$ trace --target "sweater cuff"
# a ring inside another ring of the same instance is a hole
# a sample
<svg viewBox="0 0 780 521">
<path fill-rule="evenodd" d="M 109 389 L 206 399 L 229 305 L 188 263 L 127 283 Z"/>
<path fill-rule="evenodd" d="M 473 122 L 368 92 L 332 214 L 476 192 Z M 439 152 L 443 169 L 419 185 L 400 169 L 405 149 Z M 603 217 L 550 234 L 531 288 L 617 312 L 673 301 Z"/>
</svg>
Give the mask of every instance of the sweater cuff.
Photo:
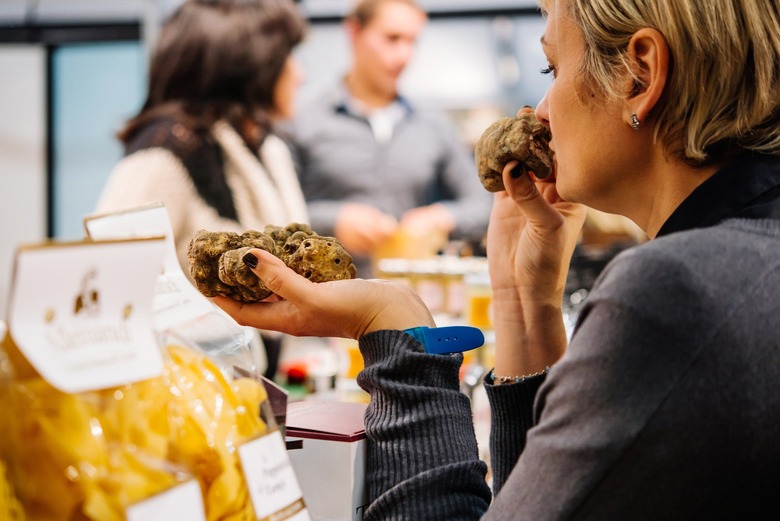
<svg viewBox="0 0 780 521">
<path fill-rule="evenodd" d="M 485 388 L 492 410 L 501 417 L 510 418 L 526 430 L 534 425 L 533 410 L 534 400 L 539 389 L 546 379 L 546 375 L 539 375 L 527 379 L 523 382 L 498 385 L 494 385 L 485 378 Z"/>
<path fill-rule="evenodd" d="M 463 358 L 461 353 L 447 355 L 431 354 L 425 352 L 424 346 L 412 336 L 400 330 L 382 330 L 367 334 L 360 338 L 359 347 L 364 360 L 365 369 L 358 376 L 358 384 L 370 394 L 374 382 L 387 381 L 418 386 L 459 390 L 459 371 Z"/>
<path fill-rule="evenodd" d="M 539 389 L 546 379 L 547 374 L 527 378 L 524 382 L 499 385 L 493 385 L 486 377 L 485 387 L 491 410 L 491 421 L 490 440 L 491 454 L 501 456 L 492 458 L 493 484 L 494 495 L 498 493 L 514 467 L 525 447 L 527 431 L 535 424 L 534 411 L 534 401 Z"/>
</svg>

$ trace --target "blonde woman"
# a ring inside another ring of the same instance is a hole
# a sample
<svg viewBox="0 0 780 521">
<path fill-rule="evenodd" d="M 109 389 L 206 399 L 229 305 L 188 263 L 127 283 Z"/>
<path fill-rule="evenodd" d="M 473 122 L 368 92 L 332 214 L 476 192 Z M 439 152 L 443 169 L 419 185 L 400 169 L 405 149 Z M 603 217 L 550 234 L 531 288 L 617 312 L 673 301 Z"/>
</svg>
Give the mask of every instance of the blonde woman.
<svg viewBox="0 0 780 521">
<path fill-rule="evenodd" d="M 495 498 L 485 485 L 486 466 L 478 459 L 468 400 L 458 392 L 458 357 L 430 354 L 404 329 L 435 324 L 416 297 L 394 285 L 358 280 L 316 286 L 293 274 L 271 256 L 256 250 L 245 260 L 286 301 L 242 307 L 226 300 L 218 302 L 239 321 L 299 334 L 357 337 L 367 366 L 358 381 L 372 396 L 367 416 L 369 520 L 511 520 L 586 519 L 624 520 L 761 519 L 777 517 L 780 500 L 775 488 L 780 476 L 780 203 L 780 8 L 776 1 L 694 0 L 543 0 L 547 21 L 542 43 L 553 79 L 547 94 L 536 109 L 537 118 L 550 127 L 558 166 L 553 180 L 511 175 L 514 162 L 503 170 L 507 192 L 496 193 L 487 242 L 494 307 L 497 361 L 484 382 L 491 402 L 491 458 Z M 652 239 L 614 258 L 591 291 L 568 346 L 561 316 L 562 291 L 570 257 L 585 215 L 585 205 L 629 217 Z"/>
</svg>

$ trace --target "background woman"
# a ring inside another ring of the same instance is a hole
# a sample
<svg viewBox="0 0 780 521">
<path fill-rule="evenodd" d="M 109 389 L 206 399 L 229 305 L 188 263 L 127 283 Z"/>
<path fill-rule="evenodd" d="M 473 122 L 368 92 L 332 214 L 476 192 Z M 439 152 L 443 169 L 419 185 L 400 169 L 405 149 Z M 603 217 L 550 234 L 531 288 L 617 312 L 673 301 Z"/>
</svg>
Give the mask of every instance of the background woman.
<svg viewBox="0 0 780 521">
<path fill-rule="evenodd" d="M 273 121 L 292 116 L 294 93 L 302 77 L 291 53 L 304 35 L 304 22 L 293 3 L 287 0 L 187 0 L 163 26 L 151 64 L 147 98 L 139 114 L 130 120 L 118 136 L 126 146 L 126 156 L 114 169 L 98 203 L 98 211 L 110 211 L 156 202 L 164 202 L 171 217 L 179 260 L 188 274 L 187 244 L 198 229 L 243 231 L 249 228 L 261 229 L 267 224 L 284 225 L 292 221 L 307 221 L 306 209 L 288 151 L 282 141 L 273 134 Z"/>
<path fill-rule="evenodd" d="M 304 38 L 305 22 L 291 0 L 187 0 L 164 24 L 152 58 L 147 98 L 138 115 L 131 119 L 119 134 L 127 154 L 114 168 L 95 209 L 99 214 L 159 202 L 164 203 L 171 219 L 177 254 L 185 272 L 189 274 L 187 248 L 190 240 L 199 229 L 242 232 L 248 229 L 262 230 L 267 224 L 283 225 L 308 221 L 306 207 L 287 145 L 273 133 L 274 121 L 292 117 L 295 92 L 302 76 L 291 51 Z M 269 375 L 274 373 L 280 345 L 278 336 L 265 336 Z"/>
</svg>

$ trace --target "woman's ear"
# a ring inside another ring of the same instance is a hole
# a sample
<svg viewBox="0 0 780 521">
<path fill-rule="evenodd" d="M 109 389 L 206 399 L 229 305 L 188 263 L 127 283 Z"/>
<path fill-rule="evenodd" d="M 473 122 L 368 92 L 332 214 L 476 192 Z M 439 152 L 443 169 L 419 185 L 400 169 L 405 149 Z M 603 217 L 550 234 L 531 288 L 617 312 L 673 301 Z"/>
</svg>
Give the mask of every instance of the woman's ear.
<svg viewBox="0 0 780 521">
<path fill-rule="evenodd" d="M 669 48 L 665 38 L 658 30 L 651 28 L 642 28 L 633 35 L 628 45 L 628 53 L 629 63 L 633 66 L 632 73 L 627 79 L 625 109 L 624 119 L 631 126 L 634 114 L 639 124 L 645 121 L 649 114 L 659 102 L 667 83 L 669 68 Z"/>
</svg>

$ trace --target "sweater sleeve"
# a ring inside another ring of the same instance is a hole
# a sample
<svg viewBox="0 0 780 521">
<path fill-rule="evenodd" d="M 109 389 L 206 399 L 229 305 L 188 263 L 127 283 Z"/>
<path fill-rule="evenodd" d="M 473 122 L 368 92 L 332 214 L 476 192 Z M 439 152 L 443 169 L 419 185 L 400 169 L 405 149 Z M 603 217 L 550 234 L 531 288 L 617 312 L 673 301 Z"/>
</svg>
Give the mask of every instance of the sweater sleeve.
<svg viewBox="0 0 780 521">
<path fill-rule="evenodd" d="M 489 378 L 485 378 L 485 387 L 491 410 L 490 448 L 493 491 L 497 495 L 512 471 L 525 447 L 526 435 L 535 422 L 533 407 L 535 396 L 547 375 L 541 375 L 530 378 L 523 382 L 504 385 L 493 385 Z"/>
<path fill-rule="evenodd" d="M 553 366 L 535 396 L 533 417 L 517 418 L 518 424 L 532 422 L 523 439 L 503 440 L 499 447 L 508 447 L 509 453 L 499 458 L 502 484 L 484 521 L 509 519 L 536 520 L 561 519 L 659 519 L 659 512 L 647 507 L 655 498 L 658 509 L 667 498 L 656 493 L 673 482 L 679 491 L 690 485 L 680 467 L 676 475 L 668 470 L 680 464 L 677 458 L 664 470 L 664 451 L 671 449 L 679 433 L 663 409 L 673 398 L 708 335 L 716 329 L 702 313 L 699 293 L 690 285 L 691 274 L 673 263 L 656 261 L 624 262 L 625 256 L 610 265 L 589 295 L 566 354 Z M 511 406 L 511 400 L 495 396 L 503 386 L 493 390 L 494 412 L 498 405 Z M 502 431 L 511 432 L 507 426 L 492 434 L 494 443 Z M 657 283 L 660 279 L 675 289 L 671 292 Z M 505 478 L 505 473 L 517 453 L 517 462 Z M 648 476 L 654 476 L 655 488 L 647 488 Z M 511 421 L 510 415 L 501 415 L 503 421 Z M 682 415 L 690 415 L 683 404 Z"/>
<path fill-rule="evenodd" d="M 424 353 L 420 344 L 409 335 L 400 331 L 379 331 L 362 337 L 359 344 L 367 367 L 359 374 L 358 383 L 370 394 L 371 400 L 365 418 L 368 439 L 367 462 L 367 480 L 369 505 L 365 513 L 365 521 L 397 519 L 421 521 L 428 520 L 478 520 L 487 509 L 492 498 L 485 479 L 487 467 L 479 458 L 469 399 L 459 389 L 458 371 L 462 360 L 462 355 L 432 355 Z"/>
<path fill-rule="evenodd" d="M 150 148 L 135 152 L 125 157 L 114 167 L 97 203 L 96 212 L 101 213 L 113 212 L 158 203 L 164 204 L 171 222 L 179 260 L 184 270 L 188 273 L 187 247 L 193 234 L 200 228 L 215 230 L 242 231 L 237 222 L 219 216 L 216 210 L 208 205 L 198 194 L 194 184 L 182 162 L 170 151 L 160 148 Z"/>
<path fill-rule="evenodd" d="M 360 339 L 366 365 L 359 382 L 372 396 L 366 419 L 369 442 L 367 482 L 371 501 L 366 520 L 480 519 L 484 521 L 586 519 L 698 519 L 756 517 L 752 511 L 771 502 L 767 498 L 776 443 L 767 450 L 773 427 L 761 422 L 776 403 L 772 356 L 776 354 L 776 306 L 769 277 L 777 277 L 777 257 L 763 243 L 750 266 L 700 262 L 732 243 L 716 233 L 710 244 L 688 248 L 690 237 L 660 239 L 622 254 L 607 267 L 589 295 L 566 353 L 551 369 L 545 380 L 497 387 L 488 385 L 492 422 L 491 445 L 497 492 L 489 509 L 483 466 L 477 460 L 468 402 L 457 390 L 458 357 L 423 354 L 420 345 L 400 331 L 380 331 Z M 733 250 L 724 257 L 731 262 L 746 250 L 733 236 Z M 772 299 L 772 308 L 751 308 L 751 299 Z"/>
</svg>

